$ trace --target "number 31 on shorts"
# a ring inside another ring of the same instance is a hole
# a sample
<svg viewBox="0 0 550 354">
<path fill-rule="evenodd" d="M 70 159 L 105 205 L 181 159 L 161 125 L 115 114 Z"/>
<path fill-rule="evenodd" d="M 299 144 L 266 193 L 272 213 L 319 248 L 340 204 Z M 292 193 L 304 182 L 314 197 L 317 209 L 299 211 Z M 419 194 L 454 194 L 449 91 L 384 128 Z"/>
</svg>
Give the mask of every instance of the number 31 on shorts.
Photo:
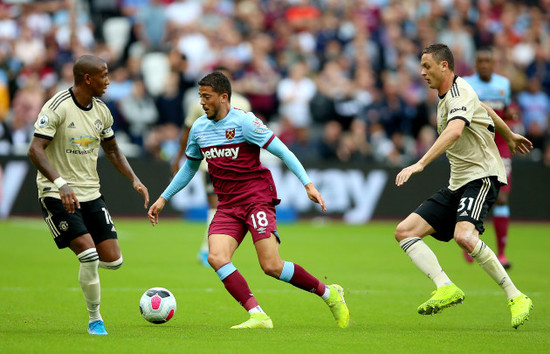
<svg viewBox="0 0 550 354">
<path fill-rule="evenodd" d="M 263 211 L 260 211 L 255 214 L 254 213 L 250 215 L 250 216 L 254 229 L 257 229 L 259 225 L 259 227 L 266 227 L 268 224 L 267 214 Z"/>
</svg>

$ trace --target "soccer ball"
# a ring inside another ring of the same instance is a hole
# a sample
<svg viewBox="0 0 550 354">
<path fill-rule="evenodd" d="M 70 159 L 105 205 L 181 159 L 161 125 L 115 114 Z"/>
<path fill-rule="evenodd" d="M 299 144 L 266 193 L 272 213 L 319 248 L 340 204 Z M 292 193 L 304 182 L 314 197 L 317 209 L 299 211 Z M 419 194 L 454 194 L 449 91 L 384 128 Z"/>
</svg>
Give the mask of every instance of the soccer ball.
<svg viewBox="0 0 550 354">
<path fill-rule="evenodd" d="M 148 321 L 155 324 L 165 323 L 171 319 L 175 313 L 176 309 L 176 299 L 170 291 L 161 287 L 155 287 L 147 290 L 142 296 L 140 300 L 140 311 L 143 317 Z"/>
</svg>

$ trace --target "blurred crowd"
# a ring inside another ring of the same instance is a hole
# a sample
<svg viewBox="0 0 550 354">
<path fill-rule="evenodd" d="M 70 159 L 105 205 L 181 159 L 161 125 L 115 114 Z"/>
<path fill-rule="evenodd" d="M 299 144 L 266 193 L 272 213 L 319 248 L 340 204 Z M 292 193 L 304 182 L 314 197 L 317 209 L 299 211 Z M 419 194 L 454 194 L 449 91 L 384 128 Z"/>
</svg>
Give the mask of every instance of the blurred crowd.
<svg viewBox="0 0 550 354">
<path fill-rule="evenodd" d="M 517 126 L 535 143 L 536 150 L 530 158 L 550 164 L 550 0 L 266 0 L 79 0 L 7 1 L 0 1 L 0 154 L 25 154 L 32 135 L 34 123 L 44 102 L 56 92 L 72 85 L 72 62 L 81 55 L 91 52 L 109 62 L 111 84 L 103 98 L 114 114 L 117 140 L 128 156 L 143 156 L 170 161 L 177 151 L 184 119 L 189 107 L 198 99 L 196 82 L 215 67 L 224 66 L 231 74 L 233 90 L 249 99 L 253 112 L 267 123 L 299 158 L 307 160 L 373 161 L 401 167 L 421 157 L 436 139 L 435 129 L 437 96 L 434 90 L 429 90 L 420 77 L 419 53 L 429 44 L 439 42 L 449 45 L 455 54 L 455 72 L 463 76 L 474 73 L 476 49 L 488 46 L 495 48 L 496 72 L 509 78 L 512 83 L 514 115 L 524 123 Z"/>
</svg>

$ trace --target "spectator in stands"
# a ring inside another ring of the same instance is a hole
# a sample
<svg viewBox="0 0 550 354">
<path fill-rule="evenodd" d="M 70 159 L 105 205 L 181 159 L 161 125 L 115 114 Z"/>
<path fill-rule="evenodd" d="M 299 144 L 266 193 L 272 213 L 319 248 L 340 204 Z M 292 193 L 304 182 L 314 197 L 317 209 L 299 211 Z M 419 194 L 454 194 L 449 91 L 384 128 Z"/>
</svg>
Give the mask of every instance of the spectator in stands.
<svg viewBox="0 0 550 354">
<path fill-rule="evenodd" d="M 520 107 L 527 138 L 528 137 L 532 142 L 534 147 L 539 149 L 543 148 L 545 138 L 548 136 L 549 132 L 550 106 L 550 99 L 548 95 L 541 90 L 541 83 L 539 77 L 533 77 L 530 80 L 526 91 L 519 93 L 518 98 L 518 103 Z"/>
<path fill-rule="evenodd" d="M 183 94 L 179 89 L 179 74 L 174 72 L 169 73 L 164 92 L 156 99 L 156 104 L 159 115 L 157 124 L 147 138 L 145 144 L 146 151 L 155 158 L 167 161 L 171 161 L 178 151 L 180 128 L 182 126 L 184 114 L 183 107 Z"/>
<path fill-rule="evenodd" d="M 272 39 L 266 34 L 256 34 L 253 40 L 253 56 L 251 62 L 246 65 L 241 76 L 235 78 L 233 86 L 235 90 L 242 93 L 249 99 L 253 111 L 257 117 L 265 121 L 270 121 L 277 108 L 277 102 L 276 91 L 280 76 L 273 64 L 269 55 L 272 48 Z"/>
<path fill-rule="evenodd" d="M 121 115 L 128 124 L 128 130 L 131 142 L 136 145 L 143 146 L 144 140 L 150 129 L 158 119 L 158 112 L 153 98 L 147 94 L 145 86 L 142 80 L 138 79 L 133 81 L 133 90 L 131 95 L 126 97 L 120 101 L 119 107 Z"/>
<path fill-rule="evenodd" d="M 526 69 L 526 75 L 530 78 L 537 77 L 541 82 L 542 88 L 544 92 L 548 95 L 550 95 L 550 51 L 548 47 L 541 44 L 538 44 L 536 50 L 535 59 L 530 63 Z"/>
<path fill-rule="evenodd" d="M 45 99 L 45 92 L 40 83 L 39 76 L 35 73 L 28 77 L 23 87 L 17 91 L 12 103 L 13 105 L 13 118 L 11 122 L 11 128 L 13 147 L 13 152 L 17 154 L 25 154 L 28 146 L 32 138 L 34 130 L 34 125 Z"/>
<path fill-rule="evenodd" d="M 342 135 L 342 128 L 339 122 L 333 121 L 328 121 L 324 126 L 323 133 L 318 145 L 317 149 L 321 158 L 328 161 L 337 159 L 338 157 L 337 152 L 340 142 Z"/>
<path fill-rule="evenodd" d="M 141 43 L 150 51 L 161 50 L 169 44 L 165 41 L 167 32 L 166 28 L 168 20 L 167 17 L 168 16 L 166 7 L 163 5 L 161 0 L 151 0 L 149 3 L 137 9 L 136 22 L 134 29 L 137 39 Z"/>
<path fill-rule="evenodd" d="M 279 81 L 277 88 L 277 95 L 279 102 L 279 112 L 280 120 L 285 122 L 286 131 L 281 131 L 281 135 L 290 137 L 284 143 L 289 144 L 293 143 L 292 137 L 299 135 L 305 138 L 304 134 L 298 130 L 309 130 L 312 120 L 310 109 L 310 103 L 316 92 L 316 87 L 314 81 L 308 77 L 309 71 L 307 63 L 303 61 L 299 61 L 290 68 L 289 76 Z"/>
</svg>

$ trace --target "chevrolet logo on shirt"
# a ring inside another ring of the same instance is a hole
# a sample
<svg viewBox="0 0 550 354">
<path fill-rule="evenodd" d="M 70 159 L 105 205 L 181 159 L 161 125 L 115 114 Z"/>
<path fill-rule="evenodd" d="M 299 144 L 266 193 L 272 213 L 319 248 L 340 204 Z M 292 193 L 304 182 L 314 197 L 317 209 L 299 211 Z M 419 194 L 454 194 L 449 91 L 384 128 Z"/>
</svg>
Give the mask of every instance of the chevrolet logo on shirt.
<svg viewBox="0 0 550 354">
<path fill-rule="evenodd" d="M 77 138 L 72 138 L 70 143 L 74 145 L 78 145 L 82 147 L 88 147 L 88 145 L 95 142 L 99 140 L 97 137 L 83 136 L 81 136 Z"/>
</svg>

